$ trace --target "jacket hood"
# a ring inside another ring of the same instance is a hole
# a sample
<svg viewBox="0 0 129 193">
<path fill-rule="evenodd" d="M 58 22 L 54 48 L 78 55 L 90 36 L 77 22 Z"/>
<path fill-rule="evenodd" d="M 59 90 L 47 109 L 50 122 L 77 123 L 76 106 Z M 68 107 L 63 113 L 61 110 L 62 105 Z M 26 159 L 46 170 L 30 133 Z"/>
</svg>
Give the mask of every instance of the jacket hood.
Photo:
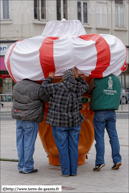
<svg viewBox="0 0 129 193">
<path fill-rule="evenodd" d="M 79 88 L 79 83 L 75 81 L 77 80 L 70 78 L 67 79 L 63 81 L 63 82 L 65 86 L 69 91 L 70 92 L 74 92 L 74 93 L 78 92 Z"/>
</svg>

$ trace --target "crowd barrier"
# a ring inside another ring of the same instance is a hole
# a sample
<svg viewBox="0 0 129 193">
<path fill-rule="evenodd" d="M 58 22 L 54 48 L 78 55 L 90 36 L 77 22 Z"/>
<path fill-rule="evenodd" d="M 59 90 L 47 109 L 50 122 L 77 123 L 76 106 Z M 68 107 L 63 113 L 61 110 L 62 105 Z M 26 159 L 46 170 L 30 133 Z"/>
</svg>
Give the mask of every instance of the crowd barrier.
<svg viewBox="0 0 129 193">
<path fill-rule="evenodd" d="M 13 103 L 13 95 L 11 94 L 0 94 L 0 110 L 1 118 L 4 117 L 11 117 L 11 110 Z M 128 113 L 129 111 L 129 101 L 125 103 L 123 103 L 121 102 L 119 106 L 119 109 L 115 111 L 117 112 L 115 113 Z"/>
<path fill-rule="evenodd" d="M 1 120 L 3 116 L 4 117 L 11 117 L 11 110 L 13 103 L 13 95 L 11 94 L 0 94 L 0 108 Z"/>
</svg>

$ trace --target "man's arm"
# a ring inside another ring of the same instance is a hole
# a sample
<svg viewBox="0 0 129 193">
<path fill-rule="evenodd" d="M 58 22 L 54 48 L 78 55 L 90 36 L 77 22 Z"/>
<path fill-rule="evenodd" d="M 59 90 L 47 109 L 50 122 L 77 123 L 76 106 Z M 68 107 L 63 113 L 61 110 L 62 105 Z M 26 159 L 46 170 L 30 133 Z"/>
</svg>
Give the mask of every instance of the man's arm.
<svg viewBox="0 0 129 193">
<path fill-rule="evenodd" d="M 50 100 L 50 95 L 49 94 L 45 92 L 44 88 L 41 86 L 39 89 L 39 96 L 40 100 L 43 100 L 45 102 L 49 102 Z"/>
<path fill-rule="evenodd" d="M 91 79 L 90 83 L 88 84 L 90 85 L 87 84 L 85 80 L 78 75 L 78 71 L 76 67 L 74 67 L 74 69 L 75 77 L 78 83 L 79 81 L 82 85 L 82 93 L 84 94 L 86 92 L 92 92 L 93 89 L 95 85 L 94 83 L 94 79 Z"/>
<path fill-rule="evenodd" d="M 85 80 L 79 76 L 78 77 L 77 79 L 76 77 L 77 82 L 80 82 L 81 84 L 80 88 L 81 94 L 82 94 L 86 93 L 89 89 L 89 86 Z"/>
<path fill-rule="evenodd" d="M 54 78 L 55 73 L 51 71 L 50 73 L 49 71 L 49 76 L 44 80 L 42 84 L 43 86 L 49 84 L 53 83 L 52 82 L 53 77 Z"/>
<path fill-rule="evenodd" d="M 89 83 L 89 92 L 92 92 L 95 86 L 94 79 L 93 77 Z"/>
<path fill-rule="evenodd" d="M 89 90 L 89 86 L 84 79 L 83 79 L 78 75 L 78 71 L 76 67 L 74 67 L 74 70 L 76 81 L 81 83 L 80 90 L 81 94 L 83 94 Z"/>
<path fill-rule="evenodd" d="M 44 80 L 42 84 L 42 88 L 44 89 L 45 93 L 50 95 L 51 93 L 52 95 L 55 90 L 57 86 L 57 83 L 53 84 L 51 84 L 52 82 L 53 77 L 54 79 L 54 75 L 55 73 L 54 72 L 50 72 L 49 75 L 49 77 L 48 77 Z"/>
</svg>

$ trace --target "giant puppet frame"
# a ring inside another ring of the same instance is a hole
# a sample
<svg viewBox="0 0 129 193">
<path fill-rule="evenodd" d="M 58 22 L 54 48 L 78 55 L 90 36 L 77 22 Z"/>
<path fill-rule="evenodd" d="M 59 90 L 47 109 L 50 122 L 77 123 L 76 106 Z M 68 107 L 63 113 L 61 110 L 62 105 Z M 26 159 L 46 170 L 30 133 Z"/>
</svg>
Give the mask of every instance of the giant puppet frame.
<svg viewBox="0 0 129 193">
<path fill-rule="evenodd" d="M 6 53 L 5 58 L 5 64 L 8 71 L 10 75 L 15 82 L 16 83 L 21 80 L 27 78 L 31 80 L 38 81 L 42 82 L 48 75 L 50 71 L 55 71 L 55 77 L 53 82 L 57 82 L 61 80 L 61 76 L 62 76 L 65 70 L 73 68 L 75 65 L 78 69 L 79 73 L 84 75 L 84 79 L 89 83 L 90 78 L 100 78 L 113 74 L 117 76 L 123 71 L 125 71 L 127 67 L 126 61 L 127 55 L 127 51 L 125 46 L 121 40 L 116 37 L 109 34 L 86 34 L 85 30 L 81 22 L 77 20 L 73 20 L 69 21 L 63 19 L 62 21 L 52 21 L 47 23 L 43 31 L 42 35 L 19 41 L 10 46 Z M 81 165 L 85 163 L 86 154 L 88 153 L 93 143 L 94 139 L 94 133 L 93 120 L 94 112 L 90 110 L 90 101 L 91 95 L 86 93 L 82 98 L 83 106 L 81 112 L 86 118 L 84 122 L 82 123 L 79 141 L 78 150 L 79 153 L 78 164 Z M 44 108 L 44 119 L 39 128 L 39 134 L 44 148 L 48 156 L 49 163 L 53 165 L 59 165 L 59 157 L 57 148 L 53 137 L 52 132 L 51 126 L 46 124 L 46 119 L 49 103 L 45 103 Z"/>
</svg>

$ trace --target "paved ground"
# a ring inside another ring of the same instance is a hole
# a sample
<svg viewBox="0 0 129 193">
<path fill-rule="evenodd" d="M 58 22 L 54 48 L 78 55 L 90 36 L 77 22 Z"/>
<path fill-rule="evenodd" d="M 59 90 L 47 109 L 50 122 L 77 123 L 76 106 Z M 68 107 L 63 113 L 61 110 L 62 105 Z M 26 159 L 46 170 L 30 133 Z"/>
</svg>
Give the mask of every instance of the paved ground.
<svg viewBox="0 0 129 193">
<path fill-rule="evenodd" d="M 12 109 L 13 102 L 2 102 L 3 106 L 3 108 L 0 104 L 0 109 L 1 113 L 5 115 L 11 112 L 11 107 Z M 129 103 L 127 104 L 120 104 L 119 107 L 119 109 L 115 112 L 120 113 L 118 112 L 122 113 L 120 112 L 127 113 L 129 112 Z"/>
<path fill-rule="evenodd" d="M 42 146 L 39 136 L 36 141 L 35 153 L 34 154 L 35 166 L 39 171 L 38 173 L 32 174 L 27 175 L 18 173 L 17 166 L 17 162 L 1 161 L 1 185 L 58 185 L 62 185 L 62 192 L 84 192 L 88 193 L 90 192 L 95 193 L 99 192 L 106 193 L 104 192 L 115 193 L 122 193 L 129 192 L 128 185 L 128 157 L 129 153 L 128 134 L 128 119 L 117 119 L 117 127 L 119 138 L 121 150 L 122 160 L 122 165 L 120 169 L 116 171 L 111 170 L 112 165 L 113 165 L 111 157 L 111 150 L 107 133 L 105 133 L 105 146 L 106 144 L 105 153 L 105 158 L 106 166 L 100 170 L 102 171 L 96 172 L 92 171 L 94 166 L 95 154 L 95 150 L 94 143 L 88 155 L 88 159 L 84 165 L 78 167 L 78 175 L 74 177 L 70 177 L 66 178 L 62 177 L 61 174 L 60 166 L 55 166 L 49 165 L 47 156 Z M 16 148 L 15 129 L 15 120 L 1 120 L 1 158 L 18 159 L 17 154 Z"/>
</svg>

